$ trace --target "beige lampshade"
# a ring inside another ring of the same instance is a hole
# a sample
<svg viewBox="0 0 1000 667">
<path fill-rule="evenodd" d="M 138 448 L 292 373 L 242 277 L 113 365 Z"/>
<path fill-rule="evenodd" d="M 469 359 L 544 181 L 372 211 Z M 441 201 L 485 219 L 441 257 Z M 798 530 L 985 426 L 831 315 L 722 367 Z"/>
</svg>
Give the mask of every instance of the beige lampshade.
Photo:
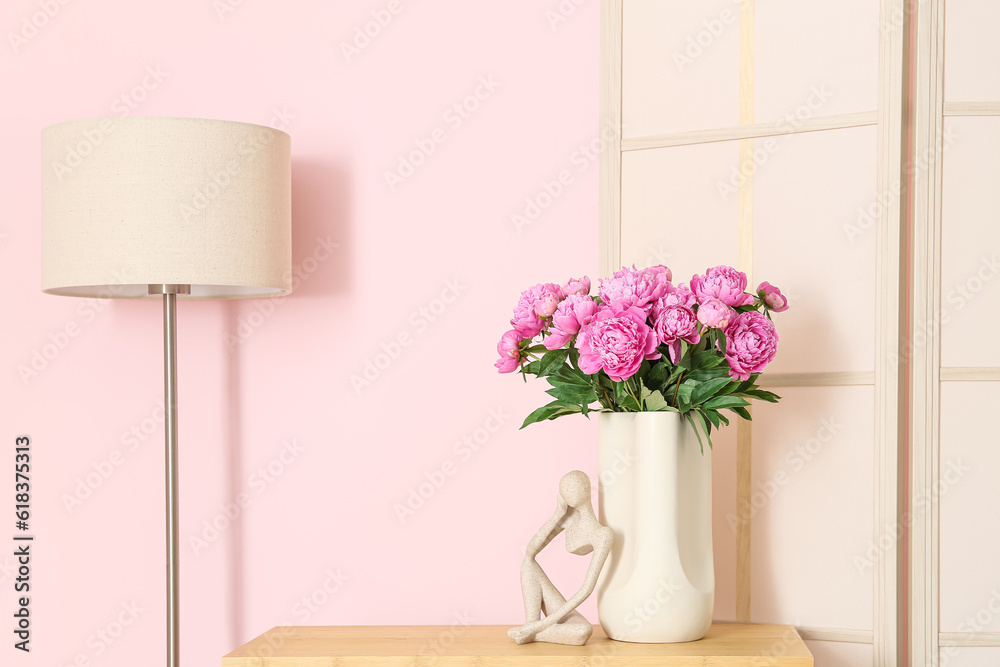
<svg viewBox="0 0 1000 667">
<path fill-rule="evenodd" d="M 268 127 L 244 123 L 202 119 L 137 117 L 72 121 L 50 126 L 42 130 L 42 291 L 57 295 L 120 298 L 147 297 L 149 284 L 190 284 L 190 298 L 224 298 L 284 295 L 291 291 L 291 233 L 290 136 Z"/>
</svg>

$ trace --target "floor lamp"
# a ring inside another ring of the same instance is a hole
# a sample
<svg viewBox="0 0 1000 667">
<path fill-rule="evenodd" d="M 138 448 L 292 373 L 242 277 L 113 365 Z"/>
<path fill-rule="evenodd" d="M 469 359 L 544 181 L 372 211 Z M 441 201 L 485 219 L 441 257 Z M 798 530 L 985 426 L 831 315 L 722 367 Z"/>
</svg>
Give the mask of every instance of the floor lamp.
<svg viewBox="0 0 1000 667">
<path fill-rule="evenodd" d="M 290 136 L 272 128 L 243 123 L 202 119 L 139 117 L 69 121 L 42 130 L 42 290 L 48 294 L 95 298 L 162 298 L 164 337 L 167 570 L 167 666 L 179 666 L 179 575 L 176 310 L 177 297 L 197 299 L 267 297 L 289 294 L 291 271 L 290 182 Z"/>
</svg>

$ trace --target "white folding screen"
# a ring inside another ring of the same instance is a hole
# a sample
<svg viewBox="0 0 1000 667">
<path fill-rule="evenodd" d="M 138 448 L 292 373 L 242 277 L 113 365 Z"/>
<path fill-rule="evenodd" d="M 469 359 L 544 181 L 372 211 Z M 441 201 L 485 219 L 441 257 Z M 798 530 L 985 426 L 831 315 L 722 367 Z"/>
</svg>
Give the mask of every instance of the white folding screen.
<svg viewBox="0 0 1000 667">
<path fill-rule="evenodd" d="M 900 233 L 906 14 L 903 1 L 853 0 L 823 5 L 785 0 L 715 0 L 693 3 L 676 0 L 603 0 L 601 125 L 614 138 L 601 164 L 602 271 L 605 275 L 625 264 L 667 263 L 678 281 L 716 264 L 734 264 L 748 273 L 754 285 L 763 279 L 783 287 L 792 308 L 776 318 L 782 343 L 766 383 L 784 397 L 780 404 L 754 406 L 754 423 L 728 429 L 715 443 L 713 485 L 718 620 L 795 623 L 822 665 L 898 665 L 905 620 L 899 613 L 903 547 L 897 540 L 902 519 L 898 398 L 904 377 L 896 356 L 904 312 L 900 299 L 903 247 Z"/>
<path fill-rule="evenodd" d="M 911 584 L 912 664 L 958 667 L 1000 665 L 1000 485 L 1000 451 L 993 412 L 1000 397 L 1000 352 L 992 341 L 991 328 L 1000 322 L 1000 187 L 1000 40 L 1000 4 L 992 0 L 923 0 L 917 7 L 914 91 L 914 266 L 913 311 L 907 353 L 913 364 L 911 502 L 912 524 Z"/>
</svg>

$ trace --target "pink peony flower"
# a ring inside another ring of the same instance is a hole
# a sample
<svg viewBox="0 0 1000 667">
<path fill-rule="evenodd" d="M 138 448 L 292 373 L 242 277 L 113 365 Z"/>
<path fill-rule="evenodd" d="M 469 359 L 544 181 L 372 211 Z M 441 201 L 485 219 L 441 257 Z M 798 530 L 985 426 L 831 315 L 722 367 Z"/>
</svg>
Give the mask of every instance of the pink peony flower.
<svg viewBox="0 0 1000 667">
<path fill-rule="evenodd" d="M 660 343 L 668 345 L 670 359 L 674 364 L 679 360 L 681 347 L 680 343 L 681 339 L 693 345 L 700 341 L 700 335 L 697 328 L 697 319 L 692 309 L 682 306 L 671 306 L 661 310 L 654 324 L 654 330 L 658 337 Z"/>
<path fill-rule="evenodd" d="M 650 312 L 652 321 L 655 322 L 662 310 L 666 308 L 677 306 L 688 308 L 693 308 L 697 302 L 696 295 L 683 283 L 673 287 L 662 297 L 657 300 L 653 305 Z"/>
<path fill-rule="evenodd" d="M 732 318 L 734 311 L 721 301 L 714 298 L 707 298 L 698 306 L 697 317 L 698 321 L 705 325 L 706 327 L 724 329 L 728 326 Z"/>
<path fill-rule="evenodd" d="M 672 281 L 672 272 L 667 266 L 663 265 L 656 265 L 649 267 L 645 270 L 655 273 L 664 275 L 667 282 Z"/>
<path fill-rule="evenodd" d="M 554 350 L 564 346 L 570 339 L 580 331 L 581 327 L 589 324 L 594 317 L 598 309 L 598 303 L 590 296 L 578 294 L 572 294 L 559 304 L 558 308 L 553 316 L 552 325 L 549 335 L 542 343 L 548 350 Z"/>
<path fill-rule="evenodd" d="M 587 374 L 597 374 L 602 368 L 613 381 L 620 381 L 634 375 L 644 359 L 658 359 L 661 355 L 656 351 L 657 335 L 646 323 L 646 314 L 642 309 L 635 307 L 620 309 L 602 306 L 590 323 L 581 328 L 576 344 L 581 354 L 579 361 L 580 368 Z"/>
<path fill-rule="evenodd" d="M 589 295 L 591 288 L 591 280 L 586 275 L 578 279 L 572 278 L 563 285 L 561 289 L 566 296 L 570 296 L 575 294 L 584 295 Z"/>
<path fill-rule="evenodd" d="M 757 289 L 757 293 L 769 309 L 775 312 L 783 312 L 788 309 L 788 302 L 786 297 L 781 293 L 780 289 L 765 281 L 760 284 Z"/>
<path fill-rule="evenodd" d="M 536 301 L 534 308 L 536 314 L 541 318 L 550 317 L 555 311 L 560 301 L 554 294 L 548 293 Z"/>
<path fill-rule="evenodd" d="M 523 338 L 514 330 L 508 330 L 502 337 L 497 346 L 497 350 L 500 356 L 495 365 L 500 373 L 510 373 L 517 369 L 520 365 L 521 359 L 519 345 Z"/>
<path fill-rule="evenodd" d="M 624 267 L 608 279 L 600 279 L 599 294 L 603 303 L 620 310 L 625 310 L 631 307 L 638 307 L 648 312 L 654 302 L 667 293 L 671 286 L 668 278 L 669 270 L 664 267 L 653 267 L 649 269 L 636 270 L 634 265 L 631 269 Z"/>
<path fill-rule="evenodd" d="M 727 347 L 725 355 L 730 367 L 730 376 L 734 379 L 747 380 L 751 374 L 761 372 L 772 361 L 776 354 L 778 341 L 778 334 L 772 322 L 764 315 L 755 310 L 737 314 L 725 331 Z"/>
<path fill-rule="evenodd" d="M 695 275 L 691 281 L 691 287 L 700 302 L 710 298 L 718 299 L 728 306 L 735 307 L 752 304 L 754 300 L 753 296 L 744 293 L 747 286 L 747 279 L 746 274 L 728 266 L 720 265 L 707 270 L 705 275 Z"/>
<path fill-rule="evenodd" d="M 519 300 L 514 310 L 514 316 L 510 322 L 515 331 L 524 338 L 532 338 L 540 333 L 546 326 L 544 319 L 547 315 L 540 315 L 539 312 L 548 312 L 550 316 L 555 310 L 558 303 L 564 296 L 560 287 L 551 283 L 540 283 L 522 292 Z"/>
</svg>

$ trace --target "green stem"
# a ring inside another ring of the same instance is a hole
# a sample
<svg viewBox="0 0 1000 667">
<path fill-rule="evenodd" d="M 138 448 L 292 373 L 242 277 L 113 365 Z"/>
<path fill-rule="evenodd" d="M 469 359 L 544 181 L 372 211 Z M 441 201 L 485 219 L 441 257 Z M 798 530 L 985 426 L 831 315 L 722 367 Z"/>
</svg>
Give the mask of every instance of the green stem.
<svg viewBox="0 0 1000 667">
<path fill-rule="evenodd" d="M 683 379 L 683 371 L 678 375 L 678 376 L 674 394 L 673 397 L 673 406 L 676 407 L 677 403 L 677 396 L 679 391 L 679 387 Z"/>
<path fill-rule="evenodd" d="M 626 378 L 623 382 L 625 389 L 636 401 L 639 406 L 641 412 L 642 404 L 635 392 L 632 389 L 631 383 Z"/>
</svg>

